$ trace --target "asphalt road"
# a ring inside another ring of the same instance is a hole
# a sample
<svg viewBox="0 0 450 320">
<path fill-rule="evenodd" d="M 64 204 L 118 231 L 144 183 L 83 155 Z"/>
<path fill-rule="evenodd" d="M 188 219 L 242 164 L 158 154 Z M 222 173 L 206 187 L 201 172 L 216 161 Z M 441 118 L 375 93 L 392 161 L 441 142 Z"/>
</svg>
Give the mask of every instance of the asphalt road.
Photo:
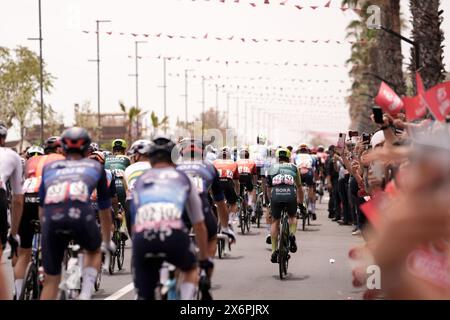
<svg viewBox="0 0 450 320">
<path fill-rule="evenodd" d="M 213 299 L 246 299 L 250 300 L 273 299 L 329 299 L 336 300 L 361 299 L 362 290 L 352 288 L 350 265 L 347 255 L 349 248 L 362 242 L 362 238 L 351 235 L 351 226 L 341 226 L 327 219 L 326 205 L 318 205 L 318 220 L 314 222 L 304 231 L 297 231 L 298 252 L 291 255 L 287 278 L 281 281 L 278 276 L 278 265 L 270 263 L 270 246 L 264 243 L 267 232 L 266 226 L 258 229 L 253 225 L 250 234 L 242 235 L 238 233 L 237 244 L 233 246 L 231 252 L 223 259 L 216 259 L 212 291 Z M 131 249 L 128 245 L 126 249 L 125 264 L 125 269 L 117 272 L 112 276 L 103 274 L 100 290 L 94 294 L 94 299 L 134 299 L 134 293 L 130 268 Z M 12 272 L 9 261 L 5 259 L 5 254 L 1 264 L 6 271 L 12 289 Z"/>
</svg>

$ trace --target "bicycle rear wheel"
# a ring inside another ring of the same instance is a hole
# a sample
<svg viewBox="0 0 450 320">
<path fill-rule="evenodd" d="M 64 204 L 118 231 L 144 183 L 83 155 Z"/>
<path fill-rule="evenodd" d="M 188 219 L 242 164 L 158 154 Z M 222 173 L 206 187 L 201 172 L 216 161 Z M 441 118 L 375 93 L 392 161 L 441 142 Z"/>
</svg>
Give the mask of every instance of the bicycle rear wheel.
<svg viewBox="0 0 450 320">
<path fill-rule="evenodd" d="M 242 206 L 239 212 L 239 222 L 242 234 L 245 234 L 245 213 L 243 211 Z"/>
<path fill-rule="evenodd" d="M 121 240 L 119 246 L 118 245 L 117 257 L 117 261 L 118 269 L 121 270 L 123 269 L 124 260 L 125 250 L 125 241 Z"/>
</svg>

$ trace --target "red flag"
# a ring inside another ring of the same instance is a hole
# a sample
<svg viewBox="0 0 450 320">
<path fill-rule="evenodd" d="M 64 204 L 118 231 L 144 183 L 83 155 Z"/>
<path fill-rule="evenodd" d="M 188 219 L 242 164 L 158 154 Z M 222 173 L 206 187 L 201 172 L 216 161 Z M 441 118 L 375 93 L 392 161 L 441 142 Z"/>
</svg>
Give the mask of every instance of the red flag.
<svg viewBox="0 0 450 320">
<path fill-rule="evenodd" d="M 441 122 L 445 122 L 447 114 L 450 114 L 450 81 L 437 85 L 426 92 L 424 97 L 430 111 L 433 115 L 436 120 Z"/>
<path fill-rule="evenodd" d="M 416 72 L 416 83 L 417 93 L 418 95 L 422 95 L 425 94 L 425 89 L 422 78 L 419 72 Z"/>
<path fill-rule="evenodd" d="M 389 87 L 386 83 L 382 82 L 378 95 L 375 99 L 375 103 L 379 106 L 387 113 L 391 115 L 395 115 L 399 113 L 403 107 L 403 103 L 400 97 L 396 94 L 394 90 Z"/>
<path fill-rule="evenodd" d="M 425 116 L 426 115 L 427 105 L 422 95 L 417 95 L 419 96 L 411 97 L 405 97 L 402 99 L 405 107 L 407 120 L 409 121 L 413 121 L 421 118 Z"/>
<path fill-rule="evenodd" d="M 382 213 L 386 207 L 387 202 L 388 198 L 387 194 L 384 192 L 380 192 L 371 197 L 373 198 L 360 206 L 360 207 L 364 214 L 372 225 L 376 228 L 375 229 L 379 228 L 381 221 L 381 217 Z"/>
</svg>

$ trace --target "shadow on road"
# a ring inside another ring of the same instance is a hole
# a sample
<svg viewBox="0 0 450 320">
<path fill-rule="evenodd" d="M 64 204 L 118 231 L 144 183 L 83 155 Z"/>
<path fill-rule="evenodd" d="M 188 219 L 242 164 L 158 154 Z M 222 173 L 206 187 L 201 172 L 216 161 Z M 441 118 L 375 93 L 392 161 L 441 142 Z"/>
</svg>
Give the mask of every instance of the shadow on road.
<svg viewBox="0 0 450 320">
<path fill-rule="evenodd" d="M 299 230 L 302 232 L 316 232 L 321 231 L 319 230 L 321 229 L 317 228 L 312 229 L 314 228 L 308 228 L 303 231 L 304 230 Z"/>
<path fill-rule="evenodd" d="M 241 232 L 237 233 L 241 236 L 245 236 L 243 237 L 248 236 L 255 236 L 260 235 L 260 232 L 256 232 L 250 231 L 250 233 L 247 233 L 247 232 L 244 234 L 242 234 Z"/>
<path fill-rule="evenodd" d="M 220 260 L 239 260 L 245 257 L 243 256 L 226 256 L 222 259 Z"/>
<path fill-rule="evenodd" d="M 282 280 L 280 280 L 279 275 L 273 275 L 272 277 L 275 279 L 282 281 L 303 281 L 309 279 L 310 277 L 309 275 L 301 276 L 294 276 L 290 273 L 288 273 L 287 277 Z"/>
</svg>

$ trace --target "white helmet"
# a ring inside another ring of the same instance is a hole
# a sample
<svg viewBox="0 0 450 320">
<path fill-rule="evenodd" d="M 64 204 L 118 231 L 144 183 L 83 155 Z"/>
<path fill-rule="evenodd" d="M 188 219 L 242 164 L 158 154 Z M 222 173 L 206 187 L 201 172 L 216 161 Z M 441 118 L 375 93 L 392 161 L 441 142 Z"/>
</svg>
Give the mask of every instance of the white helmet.
<svg viewBox="0 0 450 320">
<path fill-rule="evenodd" d="M 27 151 L 27 157 L 30 158 L 37 155 L 44 155 L 44 149 L 42 147 L 38 146 L 31 146 Z"/>
<path fill-rule="evenodd" d="M 257 144 L 264 145 L 266 143 L 267 139 L 268 138 L 264 135 L 261 134 L 257 136 Z"/>
<path fill-rule="evenodd" d="M 127 154 L 131 156 L 133 156 L 137 154 L 138 153 L 142 155 L 144 155 L 148 154 L 151 145 L 151 141 L 142 139 L 134 142 L 129 149 Z"/>
</svg>

